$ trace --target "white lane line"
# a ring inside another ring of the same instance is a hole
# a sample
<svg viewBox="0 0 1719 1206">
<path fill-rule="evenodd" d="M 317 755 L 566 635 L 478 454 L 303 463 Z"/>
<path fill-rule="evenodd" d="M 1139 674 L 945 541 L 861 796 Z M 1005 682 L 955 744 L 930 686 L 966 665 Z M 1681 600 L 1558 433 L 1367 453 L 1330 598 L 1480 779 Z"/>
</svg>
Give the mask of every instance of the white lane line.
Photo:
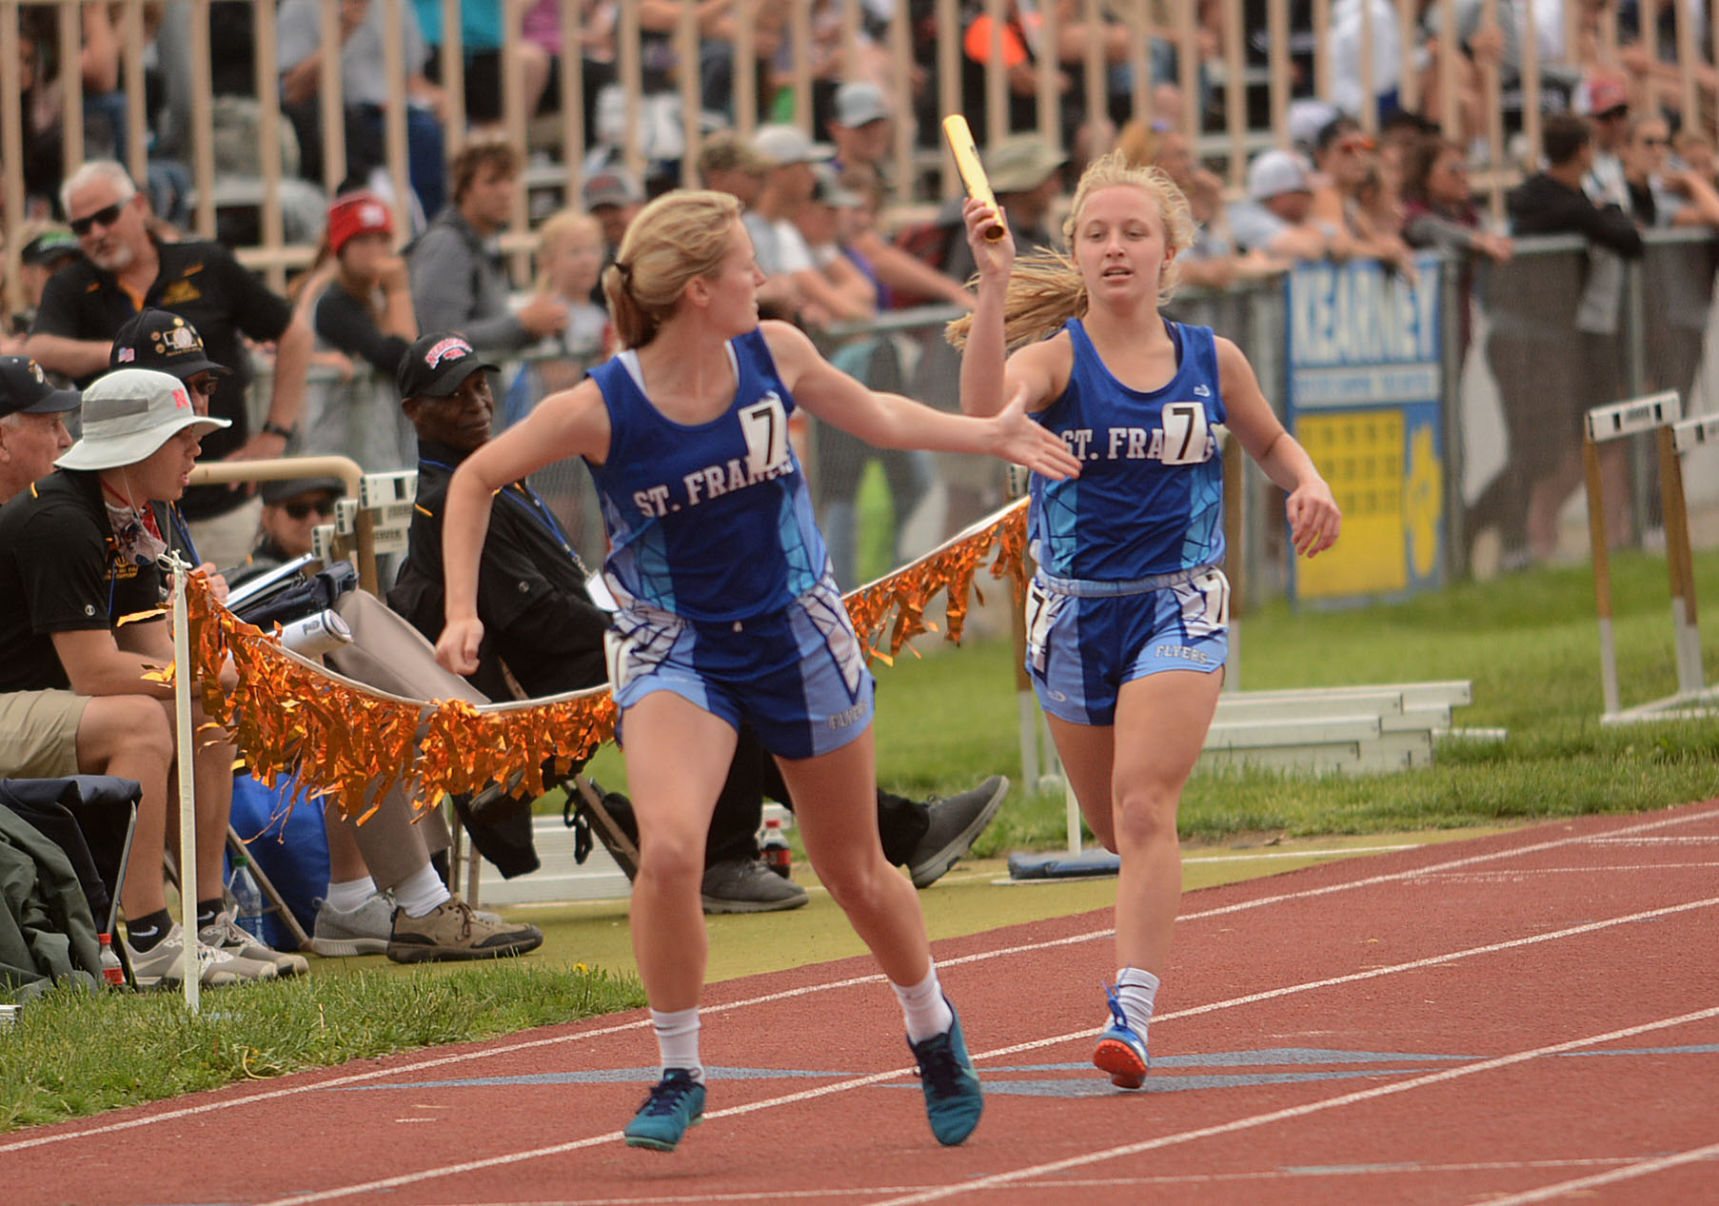
<svg viewBox="0 0 1719 1206">
<path fill-rule="evenodd" d="M 1580 874 L 1633 874 L 1685 869 L 1711 870 L 1719 867 L 1719 859 L 1698 862 L 1657 863 L 1629 865 L 1623 864 L 1490 870 L 1437 873 L 1423 877 L 1438 884 L 1455 883 L 1498 883 L 1519 882 L 1534 876 Z"/>
<path fill-rule="evenodd" d="M 1522 938 L 1502 941 L 1406 962 L 1272 989 L 1156 1015 L 1153 1025 L 1303 993 L 1451 963 L 1460 960 L 1579 936 L 1622 925 L 1652 920 L 1697 909 L 1719 906 L 1719 896 L 1588 923 Z M 1029 1041 L 975 1055 L 975 1059 L 991 1059 L 1092 1037 L 1093 1027 L 1088 1027 L 1059 1036 Z"/>
<path fill-rule="evenodd" d="M 1719 1017 L 1719 1007 L 1712 1008 L 1473 1063 L 1294 1107 L 1290 1107 L 1103 1150 L 880 1201 L 872 1206 L 910 1206 L 993 1188 L 1059 1172 L 1218 1136 L 1241 1132 L 1492 1071 L 1552 1055 Z"/>
<path fill-rule="evenodd" d="M 1061 1191 L 1191 1185 L 1216 1185 L 1243 1182 L 1287 1182 L 1313 1179 L 1359 1177 L 1411 1173 L 1435 1175 L 1481 1172 L 1504 1172 L 1621 1166 L 1643 1159 L 1637 1155 L 1562 1159 L 1388 1164 L 1325 1167 L 1295 1167 L 1246 1172 L 1171 1174 L 1057 1179 L 1053 1186 Z M 716 1193 L 631 1195 L 622 1197 L 478 1200 L 460 1199 L 461 1206 L 695 1206 L 702 1203 L 780 1202 L 789 1192 L 795 1201 L 861 1198 L 878 1194 L 905 1194 L 933 1188 L 926 1185 L 848 1185 L 829 1187 L 797 1187 L 791 1191 L 776 1189 Z"/>
<path fill-rule="evenodd" d="M 1456 960 L 1546 942 L 1719 904 L 1719 897 L 1713 898 L 1586 924 L 1559 931 L 1469 949 L 1388 967 L 1256 993 L 1166 1014 L 1157 1020 L 1162 1022 L 1250 1004 L 1308 991 L 1451 962 Z M 435 1178 L 469 1172 L 516 1161 L 549 1156 L 620 1139 L 619 1131 L 592 1138 L 514 1152 L 504 1156 L 432 1169 L 275 1200 L 265 1206 L 295 1206 L 380 1191 Z M 770 1097 L 707 1113 L 706 1119 L 723 1119 L 805 1102 L 874 1085 L 913 1074 L 913 1068 L 900 1068 Z M 1076 1032 L 975 1054 L 974 1060 L 985 1060 L 1091 1037 L 1091 1026 Z M 1631 1034 L 1650 1027 L 1618 1033 Z M 1719 1015 L 1719 1007 L 1707 1012 Z"/>
<path fill-rule="evenodd" d="M 1604 845 L 1618 845 L 1645 846 L 1683 844 L 1706 845 L 1719 844 L 1719 833 L 1709 835 L 1683 835 L 1638 837 L 1632 836 L 1612 836 L 1602 835 L 1595 838 L 1595 844 Z"/>
<path fill-rule="evenodd" d="M 1539 1189 L 1509 1196 L 1481 1199 L 1485 1206 L 1512 1206 L 1543 1201 L 1556 1197 L 1575 1194 L 1589 1189 L 1649 1175 L 1686 1164 L 1707 1160 L 1719 1159 L 1719 1143 L 1709 1146 L 1635 1164 L 1627 1167 L 1543 1187 Z"/>
<path fill-rule="evenodd" d="M 1402 872 L 1388 873 L 1318 888 L 1258 898 L 1182 916 L 1179 921 L 1201 920 L 1291 901 L 1300 901 L 1358 888 L 1382 885 L 1494 861 L 1589 843 L 1604 835 L 1586 835 L 1559 839 L 1471 856 Z M 1610 836 L 1648 832 L 1672 826 L 1719 818 L 1719 810 L 1707 810 L 1610 831 Z"/>
<path fill-rule="evenodd" d="M 1182 860 L 1184 866 L 1216 863 L 1328 858 L 1359 854 L 1396 852 L 1423 848 L 1423 844 L 1411 843 L 1373 846 L 1301 850 L 1267 851 L 1214 855 L 1200 855 L 1186 856 Z"/>
<path fill-rule="evenodd" d="M 175 1108 L 154 1113 L 0 1144 L 0 1154 L 117 1132 L 299 1095 L 392 1077 L 648 1028 L 648 1016 L 636 1020 L 540 1039 L 528 1039 L 356 1073 Z M 1230 906 L 1182 915 L 1178 922 L 1192 922 L 1270 904 L 1293 902 L 1351 888 L 1380 885 L 1451 868 L 1581 844 L 1600 834 L 1561 839 L 1464 858 L 1413 870 L 1271 896 Z M 701 1007 L 701 1013 L 726 1012 L 858 985 L 882 982 L 883 976 L 874 973 L 762 995 L 733 1002 Z M 1114 929 L 1107 927 L 1059 939 L 1024 944 L 937 961 L 942 968 L 1003 958 L 1111 937 Z M 1650 821 L 1609 832 L 1611 836 L 1646 832 L 1719 817 L 1719 808 Z"/>
</svg>

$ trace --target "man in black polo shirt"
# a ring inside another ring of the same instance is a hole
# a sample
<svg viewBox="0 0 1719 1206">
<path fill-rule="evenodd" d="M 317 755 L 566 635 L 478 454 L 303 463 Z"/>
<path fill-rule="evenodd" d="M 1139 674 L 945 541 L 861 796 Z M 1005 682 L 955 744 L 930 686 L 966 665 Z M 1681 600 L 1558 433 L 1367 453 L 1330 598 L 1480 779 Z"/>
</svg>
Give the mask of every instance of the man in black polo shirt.
<svg viewBox="0 0 1719 1206">
<path fill-rule="evenodd" d="M 167 548 L 150 502 L 174 500 L 183 492 L 203 434 L 226 424 L 197 414 L 182 383 L 163 373 L 133 369 L 107 374 L 84 392 L 83 438 L 58 459 L 59 470 L 37 481 L 0 509 L 0 628 L 0 692 L 57 692 L 90 698 L 86 708 L 143 697 L 155 710 L 137 717 L 140 732 L 150 736 L 136 776 L 144 791 L 121 901 L 127 924 L 126 946 L 139 985 L 178 979 L 184 934 L 166 910 L 163 874 L 171 763 L 159 739 L 170 737 L 172 686 L 150 675 L 174 660 L 170 635 L 162 617 L 163 575 L 156 562 Z M 215 985 L 308 970 L 302 957 L 274 952 L 238 928 L 223 902 L 222 870 L 231 798 L 233 746 L 202 734 L 203 716 L 198 706 L 196 847 L 200 980 Z"/>
<path fill-rule="evenodd" d="M 159 242 L 147 228 L 147 205 L 121 164 L 98 160 L 83 164 L 62 186 L 62 202 L 85 255 L 49 280 L 25 350 L 47 369 L 84 384 L 107 369 L 111 346 L 123 323 L 144 306 L 157 306 L 186 317 L 203 337 L 211 359 L 231 371 L 216 380 L 208 411 L 231 425 L 210 435 L 204 453 L 209 460 L 282 456 L 299 423 L 313 337 L 287 301 L 272 292 L 221 245 L 211 241 Z M 186 495 L 183 506 L 204 557 L 227 566 L 243 559 L 254 536 L 259 506 L 242 491 L 206 486 Z M 261 431 L 249 432 L 245 396 L 252 379 L 251 363 L 240 336 L 276 345 L 273 393 Z"/>
<path fill-rule="evenodd" d="M 588 572 L 542 499 L 523 481 L 504 488 L 492 509 L 479 568 L 478 609 L 485 635 L 473 684 L 494 700 L 512 697 L 502 663 L 530 698 L 599 686 L 607 680 L 603 643 L 609 615 L 593 603 L 586 587 Z M 447 487 L 457 464 L 489 439 L 494 403 L 484 370 L 494 370 L 457 334 L 428 333 L 410 348 L 397 377 L 403 404 L 419 435 L 419 481 L 407 553 L 389 602 L 433 641 L 445 627 L 442 525 Z M 798 907 L 806 901 L 804 890 L 764 868 L 755 837 L 764 795 L 792 806 L 774 761 L 747 729 L 742 729 L 733 764 L 712 817 L 701 896 L 707 913 L 756 912 Z M 979 786 L 951 798 L 922 803 L 878 791 L 879 824 L 886 858 L 907 868 L 916 886 L 929 886 L 969 849 L 1007 794 L 1008 779 L 994 775 Z M 616 819 L 631 823 L 623 808 Z"/>
<path fill-rule="evenodd" d="M 91 698 L 65 690 L 11 690 L 0 693 L 0 778 L 58 778 L 80 773 L 113 775 L 164 788 L 172 754 L 170 733 L 161 707 L 152 699 L 138 694 Z M 54 389 L 36 362 L 20 356 L 0 356 L 0 504 L 30 491 L 33 483 L 54 473 L 54 460 L 73 445 L 63 420 L 80 405 L 76 391 Z M 144 806 L 160 811 L 165 802 L 145 796 Z M 22 602 L 13 594 L 11 612 Z"/>
</svg>

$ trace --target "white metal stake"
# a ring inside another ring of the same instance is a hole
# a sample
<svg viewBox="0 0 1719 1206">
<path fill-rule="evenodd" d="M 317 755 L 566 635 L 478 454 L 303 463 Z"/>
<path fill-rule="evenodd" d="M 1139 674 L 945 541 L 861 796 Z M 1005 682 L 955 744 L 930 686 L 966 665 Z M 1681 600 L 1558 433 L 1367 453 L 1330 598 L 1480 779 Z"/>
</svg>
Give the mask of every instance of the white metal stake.
<svg viewBox="0 0 1719 1206">
<path fill-rule="evenodd" d="M 1065 780 L 1065 790 L 1067 821 L 1067 847 L 1070 854 L 1079 855 L 1082 851 L 1082 821 L 1080 807 L 1071 781 Z"/>
<path fill-rule="evenodd" d="M 1612 618 L 1608 615 L 1599 619 L 1599 638 L 1601 654 L 1603 717 L 1614 717 L 1620 712 L 1620 694 Z"/>
<path fill-rule="evenodd" d="M 1036 698 L 1030 690 L 1017 691 L 1022 770 L 1025 793 L 1029 795 L 1036 790 L 1040 779 L 1038 719 Z"/>
<path fill-rule="evenodd" d="M 194 744 L 191 705 L 191 672 L 189 624 L 186 597 L 187 564 L 176 558 L 172 560 L 171 616 L 174 651 L 174 684 L 180 812 L 179 872 L 182 921 L 182 980 L 187 1008 L 194 1014 L 200 1013 L 200 947 L 196 915 L 197 885 Z"/>
</svg>

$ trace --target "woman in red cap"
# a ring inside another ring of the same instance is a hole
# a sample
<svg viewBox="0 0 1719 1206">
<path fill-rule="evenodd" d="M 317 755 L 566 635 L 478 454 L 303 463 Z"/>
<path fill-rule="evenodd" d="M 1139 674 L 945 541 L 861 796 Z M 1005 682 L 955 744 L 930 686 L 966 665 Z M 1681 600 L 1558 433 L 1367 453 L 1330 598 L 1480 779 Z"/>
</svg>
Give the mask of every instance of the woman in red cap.
<svg viewBox="0 0 1719 1206">
<path fill-rule="evenodd" d="M 329 207 L 321 269 L 314 271 L 303 303 L 312 309 L 312 326 L 322 347 L 343 353 L 352 367 L 345 382 L 326 386 L 312 406 L 305 434 L 306 452 L 352 455 L 367 471 L 382 471 L 410 467 L 416 458 L 414 434 L 399 409 L 392 385 L 397 367 L 418 332 L 405 260 L 394 249 L 391 205 L 376 193 L 363 190 L 340 194 Z"/>
</svg>

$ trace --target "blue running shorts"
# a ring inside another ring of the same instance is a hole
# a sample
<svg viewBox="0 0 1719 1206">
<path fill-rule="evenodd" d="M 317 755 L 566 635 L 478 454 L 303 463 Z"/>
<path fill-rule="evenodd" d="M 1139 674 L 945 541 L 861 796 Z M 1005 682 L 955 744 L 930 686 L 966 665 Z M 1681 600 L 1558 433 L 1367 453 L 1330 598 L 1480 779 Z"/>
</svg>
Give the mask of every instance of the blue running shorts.
<svg viewBox="0 0 1719 1206">
<path fill-rule="evenodd" d="M 835 751 L 862 735 L 873 718 L 875 682 L 834 581 L 828 577 L 785 609 L 743 621 L 711 622 L 687 620 L 638 603 L 617 613 L 607 639 L 610 683 L 621 714 L 651 692 L 670 691 L 737 728 L 743 721 L 751 724 L 768 752 L 787 759 L 802 759 Z"/>
<path fill-rule="evenodd" d="M 1113 725 L 1119 688 L 1128 681 L 1169 670 L 1217 671 L 1226 662 L 1229 583 L 1217 567 L 1201 568 L 1130 583 L 1055 579 L 1040 573 L 1029 586 L 1026 608 L 1027 667 L 1043 710 L 1063 720 L 1084 725 Z"/>
</svg>

